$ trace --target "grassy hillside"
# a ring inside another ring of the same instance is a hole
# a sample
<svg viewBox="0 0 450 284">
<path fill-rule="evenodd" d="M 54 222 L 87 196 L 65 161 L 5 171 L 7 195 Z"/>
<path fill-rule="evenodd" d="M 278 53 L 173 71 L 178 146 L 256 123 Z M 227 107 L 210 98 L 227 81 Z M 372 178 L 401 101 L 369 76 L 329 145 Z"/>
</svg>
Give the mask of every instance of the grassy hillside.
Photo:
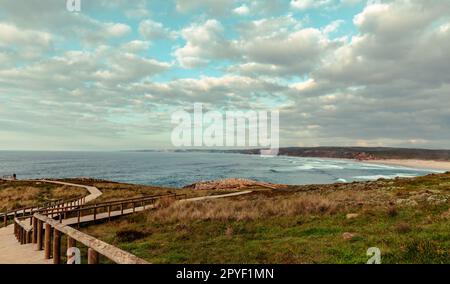
<svg viewBox="0 0 450 284">
<path fill-rule="evenodd" d="M 365 263 L 368 259 L 366 252 L 369 247 L 380 247 L 383 263 L 450 263 L 450 173 L 407 179 L 384 180 L 346 184 L 294 186 L 281 190 L 260 189 L 249 195 L 205 202 L 185 203 L 173 203 L 155 210 L 142 213 L 100 225 L 84 228 L 88 233 L 135 254 L 153 263 Z"/>
<path fill-rule="evenodd" d="M 59 185 L 40 182 L 24 181 L 15 181 L 13 182 L 0 180 L 0 212 L 2 212 L 25 207 L 38 205 L 52 199 L 69 199 L 83 196 L 89 193 L 86 190 L 82 188 Z"/>
<path fill-rule="evenodd" d="M 136 198 L 145 196 L 176 193 L 179 194 L 185 194 L 191 197 L 195 197 L 218 194 L 229 193 L 231 192 L 227 190 L 213 190 L 197 191 L 189 189 L 180 189 L 145 185 L 141 185 L 122 183 L 103 180 L 95 179 L 77 178 L 73 179 L 64 179 L 61 181 L 78 184 L 88 185 L 97 187 L 103 194 L 98 198 L 91 202 L 96 203 L 112 201 L 129 198 Z"/>
</svg>

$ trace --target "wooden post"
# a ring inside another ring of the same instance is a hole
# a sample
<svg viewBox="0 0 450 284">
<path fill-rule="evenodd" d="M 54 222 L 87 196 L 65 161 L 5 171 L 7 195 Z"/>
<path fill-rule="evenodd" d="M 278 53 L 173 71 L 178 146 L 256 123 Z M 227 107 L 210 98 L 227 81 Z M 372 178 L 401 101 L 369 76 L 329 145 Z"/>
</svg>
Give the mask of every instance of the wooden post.
<svg viewBox="0 0 450 284">
<path fill-rule="evenodd" d="M 61 256 L 61 234 L 58 230 L 54 229 L 53 240 L 53 264 L 60 264 Z"/>
<path fill-rule="evenodd" d="M 123 207 L 123 203 L 120 204 L 121 211 L 121 215 L 123 215 L 123 211 L 124 211 Z"/>
<path fill-rule="evenodd" d="M 17 231 L 18 241 L 21 245 L 22 243 L 22 235 L 21 228 L 19 225 Z"/>
<path fill-rule="evenodd" d="M 88 248 L 88 264 L 98 264 L 99 262 L 99 256 L 98 252 L 97 252 L 93 249 L 92 248 Z"/>
<path fill-rule="evenodd" d="M 77 225 L 79 229 L 80 226 L 81 213 L 81 209 L 79 209 L 78 214 L 77 221 Z"/>
<path fill-rule="evenodd" d="M 133 208 L 133 214 L 135 211 L 135 202 L 132 202 Z"/>
<path fill-rule="evenodd" d="M 4 218 L 4 225 L 6 228 L 8 224 L 8 220 L 7 213 L 5 213 Z"/>
<path fill-rule="evenodd" d="M 109 205 L 108 208 L 108 219 L 110 222 L 111 216 L 111 205 Z"/>
<path fill-rule="evenodd" d="M 22 236 L 22 244 L 27 244 L 27 237 L 26 230 L 22 228 L 22 232 L 21 230 Z"/>
<path fill-rule="evenodd" d="M 74 247 L 76 247 L 76 242 L 77 244 L 76 240 L 68 236 L 67 237 L 67 249 Z"/>
<path fill-rule="evenodd" d="M 45 243 L 44 253 L 45 259 L 50 259 L 51 247 L 50 249 L 51 243 L 51 229 L 52 231 L 50 224 L 45 223 L 45 240 L 44 245 Z"/>
<path fill-rule="evenodd" d="M 95 222 L 96 221 L 97 207 L 96 203 L 94 206 L 93 212 L 93 216 Z"/>
<path fill-rule="evenodd" d="M 43 222 L 40 220 L 38 220 L 37 223 L 38 223 L 37 228 L 37 248 L 39 251 L 43 249 Z"/>
<path fill-rule="evenodd" d="M 33 227 L 32 234 L 32 243 L 36 244 L 37 242 L 37 232 L 38 234 L 37 230 L 38 224 L 36 223 L 38 223 L 36 218 L 32 217 L 32 223 Z"/>
</svg>

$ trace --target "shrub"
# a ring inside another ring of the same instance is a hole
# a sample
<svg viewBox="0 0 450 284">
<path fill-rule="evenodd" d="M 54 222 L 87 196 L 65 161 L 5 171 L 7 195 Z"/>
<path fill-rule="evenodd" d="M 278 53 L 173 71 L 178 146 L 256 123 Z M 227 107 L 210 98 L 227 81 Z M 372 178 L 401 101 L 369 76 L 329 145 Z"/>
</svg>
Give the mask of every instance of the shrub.
<svg viewBox="0 0 450 284">
<path fill-rule="evenodd" d="M 150 235 L 150 233 L 131 229 L 125 229 L 116 232 L 116 237 L 119 242 L 131 242 L 137 240 L 142 239 Z"/>
<path fill-rule="evenodd" d="M 397 231 L 399 233 L 407 233 L 411 231 L 412 230 L 411 226 L 407 223 L 399 223 L 395 225 L 395 231 Z"/>
<path fill-rule="evenodd" d="M 398 212 L 396 207 L 394 206 L 390 206 L 387 210 L 387 215 L 391 217 L 394 217 L 398 215 Z"/>
</svg>

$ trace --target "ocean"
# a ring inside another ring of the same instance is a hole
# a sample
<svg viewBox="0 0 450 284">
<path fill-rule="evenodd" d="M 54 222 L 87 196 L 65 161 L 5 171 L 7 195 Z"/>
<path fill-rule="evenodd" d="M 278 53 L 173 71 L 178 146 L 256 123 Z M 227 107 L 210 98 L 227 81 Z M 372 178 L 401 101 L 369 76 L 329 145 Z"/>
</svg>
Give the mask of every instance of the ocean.
<svg viewBox="0 0 450 284">
<path fill-rule="evenodd" d="M 200 181 L 234 177 L 245 178 L 274 183 L 291 184 L 321 184 L 370 180 L 381 178 L 412 177 L 439 172 L 434 170 L 424 169 L 414 169 L 397 166 L 377 165 L 347 160 L 279 156 L 275 157 L 262 157 L 258 155 L 233 154 L 229 153 L 185 152 L 38 152 L 16 151 L 0 151 L 0 176 L 17 174 L 18 179 L 49 178 L 90 177 L 120 182 L 175 187 L 180 187 Z"/>
</svg>

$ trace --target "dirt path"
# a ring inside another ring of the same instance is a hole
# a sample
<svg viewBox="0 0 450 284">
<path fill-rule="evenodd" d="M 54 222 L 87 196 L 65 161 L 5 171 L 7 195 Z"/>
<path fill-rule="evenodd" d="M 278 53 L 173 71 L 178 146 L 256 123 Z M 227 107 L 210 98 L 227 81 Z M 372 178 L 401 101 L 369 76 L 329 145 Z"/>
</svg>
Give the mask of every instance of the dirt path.
<svg viewBox="0 0 450 284">
<path fill-rule="evenodd" d="M 96 199 L 97 198 L 102 195 L 102 193 L 98 188 L 91 186 L 76 184 L 64 182 L 57 181 L 43 180 L 39 180 L 37 181 L 55 184 L 71 186 L 75 187 L 79 187 L 84 188 L 89 191 L 90 195 L 86 196 L 85 201 L 86 203 Z"/>
</svg>

